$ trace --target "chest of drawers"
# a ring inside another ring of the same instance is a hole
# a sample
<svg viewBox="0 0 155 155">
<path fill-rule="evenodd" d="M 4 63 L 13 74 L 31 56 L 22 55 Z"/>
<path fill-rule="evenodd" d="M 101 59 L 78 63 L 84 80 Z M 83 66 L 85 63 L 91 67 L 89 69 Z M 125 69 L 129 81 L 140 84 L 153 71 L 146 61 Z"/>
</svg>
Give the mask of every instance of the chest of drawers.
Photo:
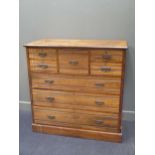
<svg viewBox="0 0 155 155">
<path fill-rule="evenodd" d="M 45 39 L 32 42 L 26 45 L 27 60 L 29 77 L 29 83 L 31 100 L 32 114 L 32 127 L 33 131 L 45 133 L 79 137 L 84 138 L 89 138 L 117 142 L 121 142 L 122 137 L 121 126 L 123 87 L 125 59 L 125 52 L 127 48 L 127 41 L 81 40 L 59 40 Z"/>
</svg>

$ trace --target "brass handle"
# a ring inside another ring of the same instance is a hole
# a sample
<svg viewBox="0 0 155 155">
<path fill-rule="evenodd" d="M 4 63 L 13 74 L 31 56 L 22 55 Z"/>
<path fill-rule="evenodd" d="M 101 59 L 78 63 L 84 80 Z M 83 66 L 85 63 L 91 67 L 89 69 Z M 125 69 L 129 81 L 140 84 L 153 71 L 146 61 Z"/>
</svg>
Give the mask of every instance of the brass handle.
<svg viewBox="0 0 155 155">
<path fill-rule="evenodd" d="M 49 97 L 51 96 L 45 98 L 50 102 L 52 102 L 56 99 L 53 97 Z"/>
<path fill-rule="evenodd" d="M 96 87 L 104 87 L 104 83 L 96 83 L 96 85 L 95 83 Z"/>
<path fill-rule="evenodd" d="M 55 82 L 52 80 L 45 80 L 45 83 L 51 84 Z"/>
<path fill-rule="evenodd" d="M 112 57 L 112 56 L 108 54 L 105 54 L 101 57 L 106 60 L 110 60 Z"/>
<path fill-rule="evenodd" d="M 104 121 L 100 120 L 95 120 L 95 123 L 99 125 L 104 123 Z"/>
<path fill-rule="evenodd" d="M 70 63 L 68 64 L 75 65 L 79 64 L 79 62 L 75 60 L 72 60 L 68 62 Z"/>
<path fill-rule="evenodd" d="M 41 52 L 38 54 L 40 57 L 46 57 L 47 55 L 47 53 Z"/>
<path fill-rule="evenodd" d="M 48 65 L 46 64 L 40 64 L 37 66 L 43 69 L 44 69 L 48 68 Z"/>
<path fill-rule="evenodd" d="M 55 116 L 48 116 L 48 119 L 52 120 L 55 119 Z"/>
<path fill-rule="evenodd" d="M 111 68 L 106 66 L 104 66 L 100 68 L 101 70 L 102 71 L 107 72 L 111 71 Z"/>
<path fill-rule="evenodd" d="M 105 104 L 105 103 L 101 101 L 97 101 L 95 102 L 97 106 L 100 106 Z"/>
</svg>

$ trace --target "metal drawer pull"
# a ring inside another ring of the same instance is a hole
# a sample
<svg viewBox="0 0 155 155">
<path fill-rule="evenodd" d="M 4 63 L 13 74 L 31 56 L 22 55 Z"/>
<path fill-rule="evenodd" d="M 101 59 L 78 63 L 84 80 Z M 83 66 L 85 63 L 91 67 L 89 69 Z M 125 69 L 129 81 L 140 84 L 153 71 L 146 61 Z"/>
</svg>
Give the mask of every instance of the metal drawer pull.
<svg viewBox="0 0 155 155">
<path fill-rule="evenodd" d="M 56 99 L 53 97 L 49 97 L 51 96 L 45 98 L 50 102 L 52 102 Z"/>
<path fill-rule="evenodd" d="M 111 71 L 111 68 L 109 67 L 104 66 L 100 68 L 101 70 L 102 71 L 107 72 Z"/>
<path fill-rule="evenodd" d="M 40 64 L 37 66 L 43 69 L 49 68 L 48 67 L 48 65 L 44 64 Z"/>
<path fill-rule="evenodd" d="M 101 57 L 106 60 L 109 60 L 113 57 L 111 55 L 105 54 Z"/>
<path fill-rule="evenodd" d="M 97 101 L 95 102 L 97 106 L 100 106 L 105 104 L 105 103 L 101 101 Z"/>
<path fill-rule="evenodd" d="M 47 55 L 47 53 L 41 52 L 38 54 L 40 57 L 46 57 Z"/>
<path fill-rule="evenodd" d="M 79 62 L 75 60 L 72 60 L 68 62 L 70 63 L 68 64 L 75 65 L 79 64 Z"/>
<path fill-rule="evenodd" d="M 95 123 L 99 125 L 99 124 L 103 124 L 105 122 L 101 120 L 96 120 Z"/>
<path fill-rule="evenodd" d="M 104 83 L 96 83 L 96 85 L 95 83 L 96 87 L 104 87 Z"/>
<path fill-rule="evenodd" d="M 45 80 L 45 83 L 51 84 L 55 82 L 52 80 Z"/>
<path fill-rule="evenodd" d="M 55 116 L 48 116 L 48 119 L 52 120 L 55 119 Z"/>
</svg>

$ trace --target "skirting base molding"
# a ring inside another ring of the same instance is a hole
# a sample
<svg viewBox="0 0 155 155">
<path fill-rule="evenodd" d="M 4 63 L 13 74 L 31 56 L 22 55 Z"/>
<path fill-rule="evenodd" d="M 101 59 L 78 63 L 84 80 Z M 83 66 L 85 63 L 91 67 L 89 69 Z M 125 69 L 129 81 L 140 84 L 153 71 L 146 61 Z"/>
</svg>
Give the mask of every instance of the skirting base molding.
<svg viewBox="0 0 155 155">
<path fill-rule="evenodd" d="M 79 129 L 64 127 L 52 126 L 36 124 L 32 124 L 32 130 L 35 132 L 37 132 L 49 134 L 54 134 L 58 135 L 69 136 L 81 138 L 85 138 L 94 139 L 94 138 L 98 140 L 102 140 L 116 142 L 121 142 L 122 140 L 122 133 L 114 133 L 98 131 L 95 131 L 83 129 Z"/>
</svg>

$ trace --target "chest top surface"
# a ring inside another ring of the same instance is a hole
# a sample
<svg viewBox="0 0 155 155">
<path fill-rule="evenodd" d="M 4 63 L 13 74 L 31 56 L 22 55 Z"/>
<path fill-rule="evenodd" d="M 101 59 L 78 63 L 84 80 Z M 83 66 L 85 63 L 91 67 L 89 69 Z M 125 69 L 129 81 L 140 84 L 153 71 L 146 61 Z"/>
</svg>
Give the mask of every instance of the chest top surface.
<svg viewBox="0 0 155 155">
<path fill-rule="evenodd" d="M 42 39 L 40 40 L 34 41 L 29 43 L 24 46 L 27 47 L 54 47 L 71 48 L 101 48 L 118 49 L 127 49 L 128 47 L 127 42 L 123 40 L 70 40 L 54 39 Z"/>
</svg>

